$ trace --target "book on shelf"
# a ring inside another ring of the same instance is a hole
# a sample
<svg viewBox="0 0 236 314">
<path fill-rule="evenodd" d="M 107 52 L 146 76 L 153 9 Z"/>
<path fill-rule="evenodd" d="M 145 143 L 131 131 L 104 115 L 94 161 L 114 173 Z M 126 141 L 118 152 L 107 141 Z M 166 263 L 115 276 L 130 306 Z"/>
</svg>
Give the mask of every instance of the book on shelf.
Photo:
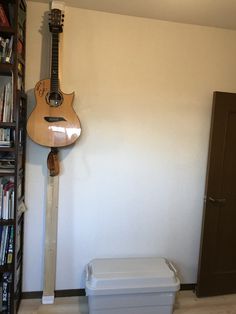
<svg viewBox="0 0 236 314">
<path fill-rule="evenodd" d="M 14 144 L 13 143 L 14 130 L 13 130 L 10 128 L 0 128 L 0 147 L 10 147 Z"/>
<path fill-rule="evenodd" d="M 5 38 L 1 36 L 0 39 L 0 62 L 3 63 L 12 63 L 13 59 L 13 53 L 12 55 L 13 47 L 13 43 L 14 39 L 13 34 L 12 36 Z"/>
<path fill-rule="evenodd" d="M 7 248 L 6 250 L 9 234 L 9 226 L 3 226 L 2 229 L 1 237 L 1 241 L 0 258 L 0 265 L 3 266 L 5 265 L 5 257 L 6 253 L 5 255 Z"/>
<path fill-rule="evenodd" d="M 7 6 L 8 11 L 8 15 L 10 24 L 11 26 L 14 25 L 15 21 L 14 10 L 14 3 L 10 2 L 8 2 L 8 8 Z"/>
<path fill-rule="evenodd" d="M 15 161 L 14 164 L 11 162 L 7 160 L 2 160 L 1 158 L 0 163 L 0 172 L 5 173 L 14 173 L 15 167 Z"/>
<path fill-rule="evenodd" d="M 6 48 L 5 62 L 8 63 L 12 63 L 12 59 L 13 43 L 13 35 L 12 35 L 9 40 L 9 42 Z"/>
<path fill-rule="evenodd" d="M 2 3 L 0 3 L 0 26 L 7 27 L 11 26 L 10 25 L 5 9 Z"/>
<path fill-rule="evenodd" d="M 0 172 L 14 172 L 15 170 L 15 159 L 14 154 L 13 154 L 10 152 L 0 152 Z"/>
<path fill-rule="evenodd" d="M 10 310 L 10 305 L 11 291 L 12 277 L 12 273 L 8 272 L 6 272 L 2 274 L 0 283 L 1 287 L 0 301 L 0 305 L 2 308 L 1 313 L 7 314 L 11 313 Z"/>
<path fill-rule="evenodd" d="M 9 264 L 11 264 L 13 260 L 13 254 L 14 238 L 14 228 L 12 227 L 10 231 L 10 237 L 8 246 L 7 255 L 7 259 L 6 263 Z"/>
<path fill-rule="evenodd" d="M 13 77 L 8 77 L 8 81 L 5 84 L 1 85 L 0 86 L 0 122 L 13 122 L 13 81 L 12 83 Z"/>
<path fill-rule="evenodd" d="M 4 186 L 3 193 L 3 200 L 2 209 L 3 207 L 2 214 L 2 219 L 6 220 L 15 218 L 14 217 L 14 186 L 13 182 L 9 182 Z"/>
<path fill-rule="evenodd" d="M 0 254 L 0 266 L 8 265 L 12 263 L 12 257 L 13 259 L 12 253 L 13 255 L 14 234 L 14 227 L 12 226 L 0 226 L 0 241 L 1 245 Z"/>
<path fill-rule="evenodd" d="M 0 180 L 0 219 L 5 220 L 14 219 L 14 194 L 15 196 L 14 187 L 14 182 L 13 178 L 1 177 Z"/>
</svg>

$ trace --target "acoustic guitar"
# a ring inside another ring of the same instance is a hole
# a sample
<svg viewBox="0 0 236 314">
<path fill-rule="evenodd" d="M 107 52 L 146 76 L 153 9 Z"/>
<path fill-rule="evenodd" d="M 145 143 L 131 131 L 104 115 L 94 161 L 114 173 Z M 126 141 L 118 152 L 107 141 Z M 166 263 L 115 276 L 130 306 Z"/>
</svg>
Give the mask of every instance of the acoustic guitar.
<svg viewBox="0 0 236 314">
<path fill-rule="evenodd" d="M 70 145 L 76 141 L 80 135 L 81 131 L 81 127 L 80 122 L 73 108 L 74 93 L 66 94 L 61 91 L 59 85 L 59 38 L 59 34 L 63 32 L 63 15 L 61 10 L 55 8 L 51 10 L 49 25 L 49 29 L 52 35 L 51 54 L 51 78 L 49 79 L 40 80 L 35 87 L 35 91 L 36 105 L 29 117 L 27 124 L 27 131 L 30 138 L 39 145 L 50 147 L 61 147 Z"/>
</svg>

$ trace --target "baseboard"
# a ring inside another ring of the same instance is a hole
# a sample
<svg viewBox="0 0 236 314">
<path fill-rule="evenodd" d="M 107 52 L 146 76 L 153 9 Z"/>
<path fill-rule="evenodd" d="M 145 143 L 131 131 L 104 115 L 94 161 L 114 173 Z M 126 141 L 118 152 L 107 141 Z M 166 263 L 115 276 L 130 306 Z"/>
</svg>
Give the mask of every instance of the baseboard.
<svg viewBox="0 0 236 314">
<path fill-rule="evenodd" d="M 55 293 L 55 297 L 63 297 L 80 296 L 85 296 L 85 289 L 71 289 L 67 290 L 56 290 Z M 33 291 L 31 292 L 22 292 L 22 299 L 38 299 L 42 298 L 43 291 Z"/>
<path fill-rule="evenodd" d="M 42 291 L 34 291 L 30 292 L 22 292 L 21 294 L 21 298 L 24 299 L 40 299 L 42 296 Z"/>
<path fill-rule="evenodd" d="M 59 290 L 55 291 L 55 297 L 61 297 L 78 296 L 85 296 L 85 289 L 73 289 L 69 290 Z"/>
<path fill-rule="evenodd" d="M 55 293 L 55 297 L 64 297 L 81 296 L 85 296 L 85 289 L 71 289 L 67 290 L 56 290 Z M 42 298 L 42 291 L 34 291 L 30 292 L 22 292 L 22 299 L 38 299 Z M 180 290 L 195 290 L 196 284 L 181 284 L 180 286 Z"/>
<path fill-rule="evenodd" d="M 192 284 L 194 283 L 190 284 L 182 284 L 180 285 L 180 289 L 181 291 L 188 290 L 195 290 L 196 286 L 196 284 Z"/>
</svg>

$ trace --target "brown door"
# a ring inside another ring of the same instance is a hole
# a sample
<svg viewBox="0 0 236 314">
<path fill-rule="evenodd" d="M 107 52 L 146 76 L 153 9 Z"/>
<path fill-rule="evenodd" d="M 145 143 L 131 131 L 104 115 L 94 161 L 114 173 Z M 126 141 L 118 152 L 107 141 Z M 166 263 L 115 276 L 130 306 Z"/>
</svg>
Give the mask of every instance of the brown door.
<svg viewBox="0 0 236 314">
<path fill-rule="evenodd" d="M 204 211 L 202 233 L 200 256 L 197 287 L 196 291 L 198 296 L 206 296 L 232 293 L 236 293 L 236 94 L 220 92 L 214 92 L 211 133 L 209 151 L 208 168 Z"/>
</svg>

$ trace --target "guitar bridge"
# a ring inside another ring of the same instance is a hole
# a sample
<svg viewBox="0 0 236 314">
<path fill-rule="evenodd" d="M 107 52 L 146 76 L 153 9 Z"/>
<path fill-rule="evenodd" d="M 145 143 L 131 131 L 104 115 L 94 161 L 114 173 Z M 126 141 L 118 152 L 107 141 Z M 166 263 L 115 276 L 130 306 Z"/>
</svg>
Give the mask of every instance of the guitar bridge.
<svg viewBox="0 0 236 314">
<path fill-rule="evenodd" d="M 55 117 L 47 116 L 43 118 L 48 122 L 56 122 L 65 121 L 67 120 L 63 117 Z"/>
</svg>

